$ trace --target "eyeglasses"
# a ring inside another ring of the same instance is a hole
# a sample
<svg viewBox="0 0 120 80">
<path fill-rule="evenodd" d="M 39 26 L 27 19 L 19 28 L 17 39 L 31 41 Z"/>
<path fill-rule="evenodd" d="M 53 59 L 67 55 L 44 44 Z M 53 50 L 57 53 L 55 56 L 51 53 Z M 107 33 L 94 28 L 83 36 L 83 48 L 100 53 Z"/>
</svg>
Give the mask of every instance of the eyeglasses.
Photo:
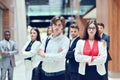
<svg viewBox="0 0 120 80">
<path fill-rule="evenodd" d="M 88 30 L 95 30 L 97 28 L 95 27 L 88 27 Z"/>
</svg>

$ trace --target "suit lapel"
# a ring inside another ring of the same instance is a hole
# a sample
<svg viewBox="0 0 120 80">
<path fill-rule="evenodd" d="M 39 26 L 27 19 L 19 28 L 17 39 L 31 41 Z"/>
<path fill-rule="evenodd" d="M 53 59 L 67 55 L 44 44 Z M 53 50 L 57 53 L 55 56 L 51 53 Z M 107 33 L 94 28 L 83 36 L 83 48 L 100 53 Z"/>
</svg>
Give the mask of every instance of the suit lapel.
<svg viewBox="0 0 120 80">
<path fill-rule="evenodd" d="M 106 38 L 105 37 L 105 34 L 103 32 L 102 39 Z"/>
<path fill-rule="evenodd" d="M 8 42 L 6 40 L 6 47 L 8 51 L 12 50 L 12 44 L 10 40 L 9 42 L 9 48 L 8 46 Z"/>
<path fill-rule="evenodd" d="M 77 41 L 78 39 L 79 41 L 80 37 L 77 37 L 73 42 L 70 47 L 71 49 L 74 48 L 75 48 Z"/>
</svg>

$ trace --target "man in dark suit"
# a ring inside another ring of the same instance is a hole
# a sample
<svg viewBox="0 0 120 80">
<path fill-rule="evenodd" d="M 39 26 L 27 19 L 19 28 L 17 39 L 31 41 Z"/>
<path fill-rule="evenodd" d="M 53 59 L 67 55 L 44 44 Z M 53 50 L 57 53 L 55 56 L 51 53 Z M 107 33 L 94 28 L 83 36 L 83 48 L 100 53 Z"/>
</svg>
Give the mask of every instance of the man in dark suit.
<svg viewBox="0 0 120 80">
<path fill-rule="evenodd" d="M 110 41 L 110 37 L 106 34 L 104 33 L 104 29 L 105 27 L 103 23 L 98 23 L 99 35 L 100 33 L 101 38 L 107 42 L 107 51 L 108 55 L 107 53 L 107 59 L 105 65 L 106 69 L 106 73 L 104 77 L 104 80 L 108 80 L 108 61 L 112 60 L 111 59 L 111 57 L 109 53 Z"/>
<path fill-rule="evenodd" d="M 14 55 L 18 53 L 18 51 L 15 43 L 12 39 L 11 41 L 10 38 L 11 36 L 10 31 L 5 31 L 4 33 L 4 37 L 5 39 L 0 42 L 0 50 L 2 55 L 1 66 L 1 80 L 6 80 L 6 73 L 8 73 L 8 80 L 13 80 L 13 73 L 15 65 L 15 60 Z"/>
<path fill-rule="evenodd" d="M 79 63 L 75 61 L 74 54 L 76 45 L 78 40 L 80 39 L 79 34 L 79 27 L 75 24 L 71 24 L 70 29 L 70 34 L 71 38 L 70 42 L 69 49 L 66 56 L 66 69 L 65 80 L 79 80 L 78 75 L 78 69 Z"/>
</svg>

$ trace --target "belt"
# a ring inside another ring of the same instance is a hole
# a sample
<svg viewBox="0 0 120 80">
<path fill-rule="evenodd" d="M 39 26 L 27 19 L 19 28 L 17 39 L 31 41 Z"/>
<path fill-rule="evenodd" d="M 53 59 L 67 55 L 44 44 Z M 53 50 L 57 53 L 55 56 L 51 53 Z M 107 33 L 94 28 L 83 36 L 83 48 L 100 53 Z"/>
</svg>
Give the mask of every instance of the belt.
<svg viewBox="0 0 120 80">
<path fill-rule="evenodd" d="M 30 60 L 31 62 L 32 58 L 33 57 L 29 57 L 24 59 L 25 60 Z"/>
<path fill-rule="evenodd" d="M 42 73 L 46 76 L 57 76 L 61 75 L 65 73 L 65 71 L 56 72 L 50 73 L 44 72 L 46 71 L 41 70 Z"/>
</svg>

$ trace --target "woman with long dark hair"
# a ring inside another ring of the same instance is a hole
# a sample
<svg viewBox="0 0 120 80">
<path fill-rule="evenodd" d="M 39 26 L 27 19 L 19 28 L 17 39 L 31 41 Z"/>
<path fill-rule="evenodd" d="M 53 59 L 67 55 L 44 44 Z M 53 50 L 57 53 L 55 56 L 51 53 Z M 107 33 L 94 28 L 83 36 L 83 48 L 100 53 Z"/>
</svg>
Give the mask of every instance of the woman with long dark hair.
<svg viewBox="0 0 120 80">
<path fill-rule="evenodd" d="M 25 45 L 23 46 L 22 53 L 24 57 L 25 67 L 26 74 L 25 72 L 26 76 L 26 80 L 31 80 L 32 74 L 33 67 L 34 69 L 39 63 L 39 59 L 38 50 L 41 44 L 40 33 L 38 29 L 36 28 L 32 28 L 30 31 L 30 35 L 31 39 L 27 41 Z"/>
<path fill-rule="evenodd" d="M 85 31 L 84 35 L 83 40 L 79 40 L 77 43 L 77 45 L 75 51 L 75 59 L 78 63 L 79 61 L 79 67 L 78 71 L 80 75 L 80 80 L 103 80 L 103 76 L 106 72 L 105 68 L 105 64 L 107 56 L 106 42 L 105 44 L 105 42 L 101 40 L 98 30 L 98 28 L 96 23 L 97 22 L 93 20 L 91 21 L 90 21 L 86 24 Z"/>
</svg>

